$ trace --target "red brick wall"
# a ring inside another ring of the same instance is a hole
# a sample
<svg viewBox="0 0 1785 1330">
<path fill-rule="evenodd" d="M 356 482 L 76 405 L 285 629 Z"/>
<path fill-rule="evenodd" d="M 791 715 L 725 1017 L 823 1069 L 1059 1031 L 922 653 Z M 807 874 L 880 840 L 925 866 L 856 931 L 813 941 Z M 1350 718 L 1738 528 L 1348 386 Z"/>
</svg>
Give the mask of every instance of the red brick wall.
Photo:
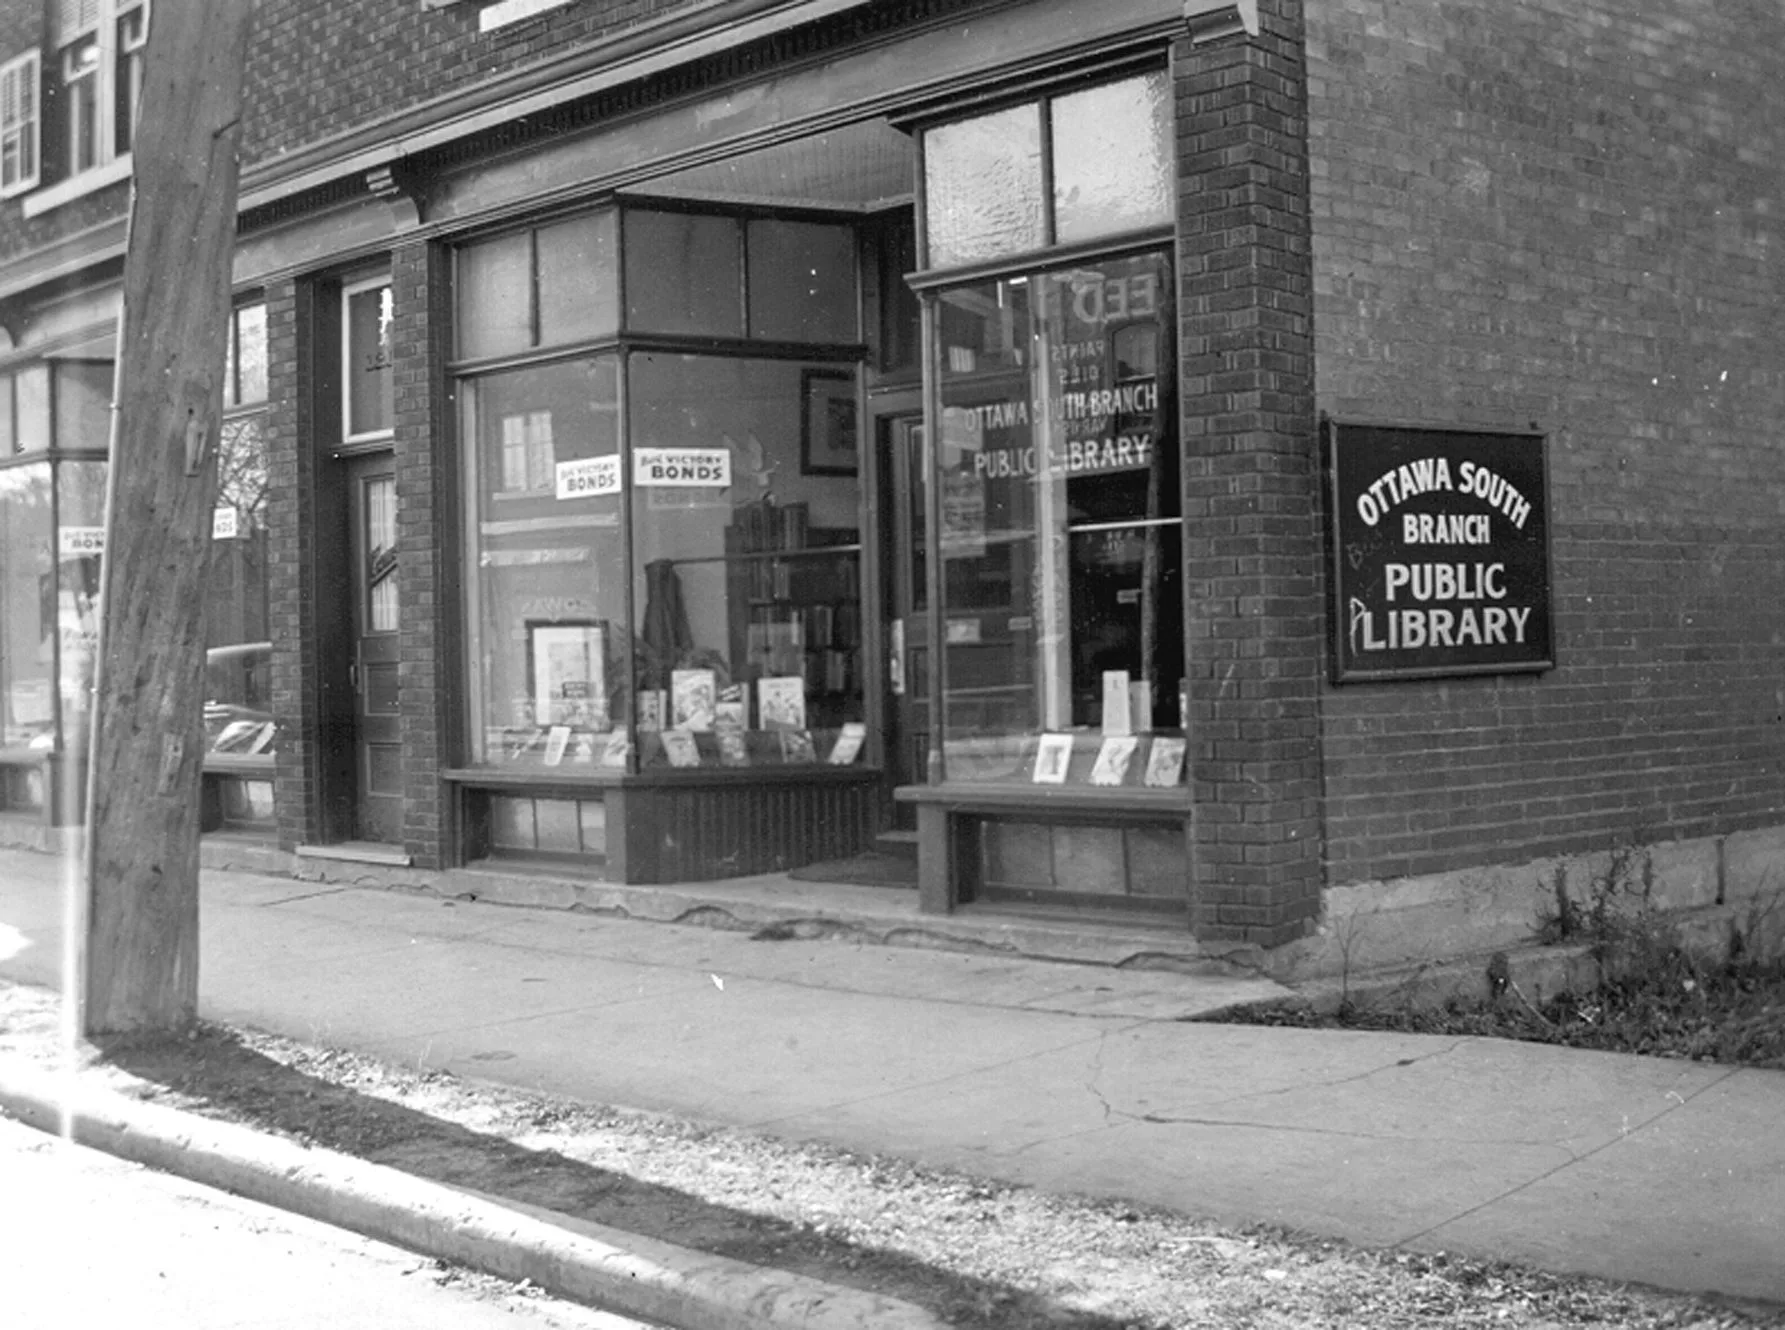
<svg viewBox="0 0 1785 1330">
<path fill-rule="evenodd" d="M 456 844 L 451 797 L 436 773 L 453 756 L 455 707 L 451 683 L 459 668 L 450 626 L 457 616 L 446 612 L 456 599 L 455 557 L 456 434 L 442 368 L 450 357 L 449 256 L 436 246 L 414 243 L 399 247 L 393 255 L 394 347 L 394 443 L 399 501 L 399 575 L 405 613 L 402 620 L 399 706 L 405 770 L 404 844 L 418 868 L 450 867 Z"/>
<path fill-rule="evenodd" d="M 1328 0 L 1308 14 L 1318 404 L 1335 416 L 1543 429 L 1549 433 L 1558 668 L 1542 676 L 1328 687 L 1322 699 L 1328 879 L 1337 884 L 1785 822 L 1785 228 L 1785 83 L 1776 74 L 1785 18 L 1775 3 L 1684 4 L 1639 0 Z"/>
<path fill-rule="evenodd" d="M 487 34 L 477 32 L 478 6 L 472 2 L 429 11 L 417 0 L 261 0 L 248 58 L 242 149 L 244 169 L 360 127 L 562 56 L 694 4 L 697 0 L 581 0 Z M 128 205 L 128 184 L 118 183 L 27 220 L 19 198 L 0 201 L 0 263 L 121 214 Z M 0 62 L 22 53 L 41 42 L 43 0 L 0 0 Z M 43 73 L 49 79 L 51 61 L 46 53 Z"/>
<path fill-rule="evenodd" d="M 464 3 L 437 10 L 424 9 L 420 0 L 261 0 L 250 60 L 243 154 L 247 166 L 511 73 L 692 5 L 696 0 L 580 0 L 486 34 L 478 33 L 478 4 Z"/>
<path fill-rule="evenodd" d="M 1235 36 L 1175 52 L 1179 158 L 1179 261 L 1181 397 L 1191 754 L 1193 930 L 1198 937 L 1276 945 L 1298 936 L 1318 913 L 1320 880 L 1318 712 L 1322 632 L 1311 353 L 1306 131 L 1302 94 L 1301 0 L 1265 0 L 1258 39 Z"/>
</svg>

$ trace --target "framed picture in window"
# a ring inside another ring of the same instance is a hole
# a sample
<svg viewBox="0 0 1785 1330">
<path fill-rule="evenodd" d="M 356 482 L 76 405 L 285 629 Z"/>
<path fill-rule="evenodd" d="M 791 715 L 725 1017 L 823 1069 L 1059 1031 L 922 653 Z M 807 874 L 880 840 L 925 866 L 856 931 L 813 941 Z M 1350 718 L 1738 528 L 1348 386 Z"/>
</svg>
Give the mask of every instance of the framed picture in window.
<svg viewBox="0 0 1785 1330">
<path fill-rule="evenodd" d="M 531 622 L 527 625 L 536 723 L 541 726 L 567 725 L 605 731 L 609 725 L 605 665 L 605 628 L 600 622 Z"/>
<path fill-rule="evenodd" d="M 801 382 L 802 427 L 801 440 L 801 472 L 807 475 L 854 476 L 858 474 L 858 411 L 854 373 L 850 370 L 809 368 L 802 371 Z"/>
</svg>

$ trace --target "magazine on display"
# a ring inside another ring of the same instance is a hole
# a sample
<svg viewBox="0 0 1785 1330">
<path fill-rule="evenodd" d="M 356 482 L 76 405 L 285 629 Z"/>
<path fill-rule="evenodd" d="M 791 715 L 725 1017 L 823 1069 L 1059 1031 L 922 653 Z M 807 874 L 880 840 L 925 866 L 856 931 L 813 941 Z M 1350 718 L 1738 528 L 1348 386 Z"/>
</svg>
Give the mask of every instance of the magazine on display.
<svg viewBox="0 0 1785 1330">
<path fill-rule="evenodd" d="M 706 732 L 713 728 L 717 698 L 716 673 L 710 669 L 676 669 L 671 673 L 671 701 L 670 726 L 696 732 Z"/>
<path fill-rule="evenodd" d="M 1150 787 L 1171 787 L 1180 784 L 1187 744 L 1185 738 L 1162 736 L 1153 740 L 1145 772 L 1145 784 Z"/>
<path fill-rule="evenodd" d="M 1118 786 L 1123 784 L 1139 741 L 1135 735 L 1109 737 L 1104 740 L 1090 775 L 1090 784 L 1100 786 Z"/>
</svg>

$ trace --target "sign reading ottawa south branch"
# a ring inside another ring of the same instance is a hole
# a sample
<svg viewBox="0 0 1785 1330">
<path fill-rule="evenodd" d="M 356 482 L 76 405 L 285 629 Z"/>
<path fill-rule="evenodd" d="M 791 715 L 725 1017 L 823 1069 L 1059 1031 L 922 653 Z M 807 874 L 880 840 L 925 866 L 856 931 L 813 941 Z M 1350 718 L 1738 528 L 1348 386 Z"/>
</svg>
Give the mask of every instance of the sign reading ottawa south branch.
<svg viewBox="0 0 1785 1330">
<path fill-rule="evenodd" d="M 1555 663 L 1550 596 L 1547 476 L 1543 436 L 1328 422 L 1327 437 L 1331 516 L 1334 682 L 1543 670 Z"/>
</svg>

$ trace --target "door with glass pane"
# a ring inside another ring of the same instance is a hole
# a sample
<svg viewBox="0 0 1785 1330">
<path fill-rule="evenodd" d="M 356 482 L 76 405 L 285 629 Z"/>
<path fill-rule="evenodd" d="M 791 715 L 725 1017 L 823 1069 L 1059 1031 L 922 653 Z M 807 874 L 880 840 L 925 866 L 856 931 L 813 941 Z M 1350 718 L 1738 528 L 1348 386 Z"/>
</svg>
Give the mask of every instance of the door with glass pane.
<svg viewBox="0 0 1785 1330">
<path fill-rule="evenodd" d="M 920 413 L 882 418 L 878 453 L 889 464 L 882 491 L 893 498 L 886 530 L 887 685 L 885 753 L 892 785 L 921 784 L 926 778 L 929 743 L 929 653 L 927 629 L 926 511 L 923 462 L 924 432 Z M 914 825 L 914 808 L 909 804 L 894 804 L 895 825 Z"/>
<path fill-rule="evenodd" d="M 401 841 L 403 780 L 398 687 L 400 654 L 396 486 L 393 460 L 387 455 L 356 460 L 349 467 L 353 617 L 354 751 L 356 784 L 355 835 L 360 839 L 387 842 Z"/>
</svg>

